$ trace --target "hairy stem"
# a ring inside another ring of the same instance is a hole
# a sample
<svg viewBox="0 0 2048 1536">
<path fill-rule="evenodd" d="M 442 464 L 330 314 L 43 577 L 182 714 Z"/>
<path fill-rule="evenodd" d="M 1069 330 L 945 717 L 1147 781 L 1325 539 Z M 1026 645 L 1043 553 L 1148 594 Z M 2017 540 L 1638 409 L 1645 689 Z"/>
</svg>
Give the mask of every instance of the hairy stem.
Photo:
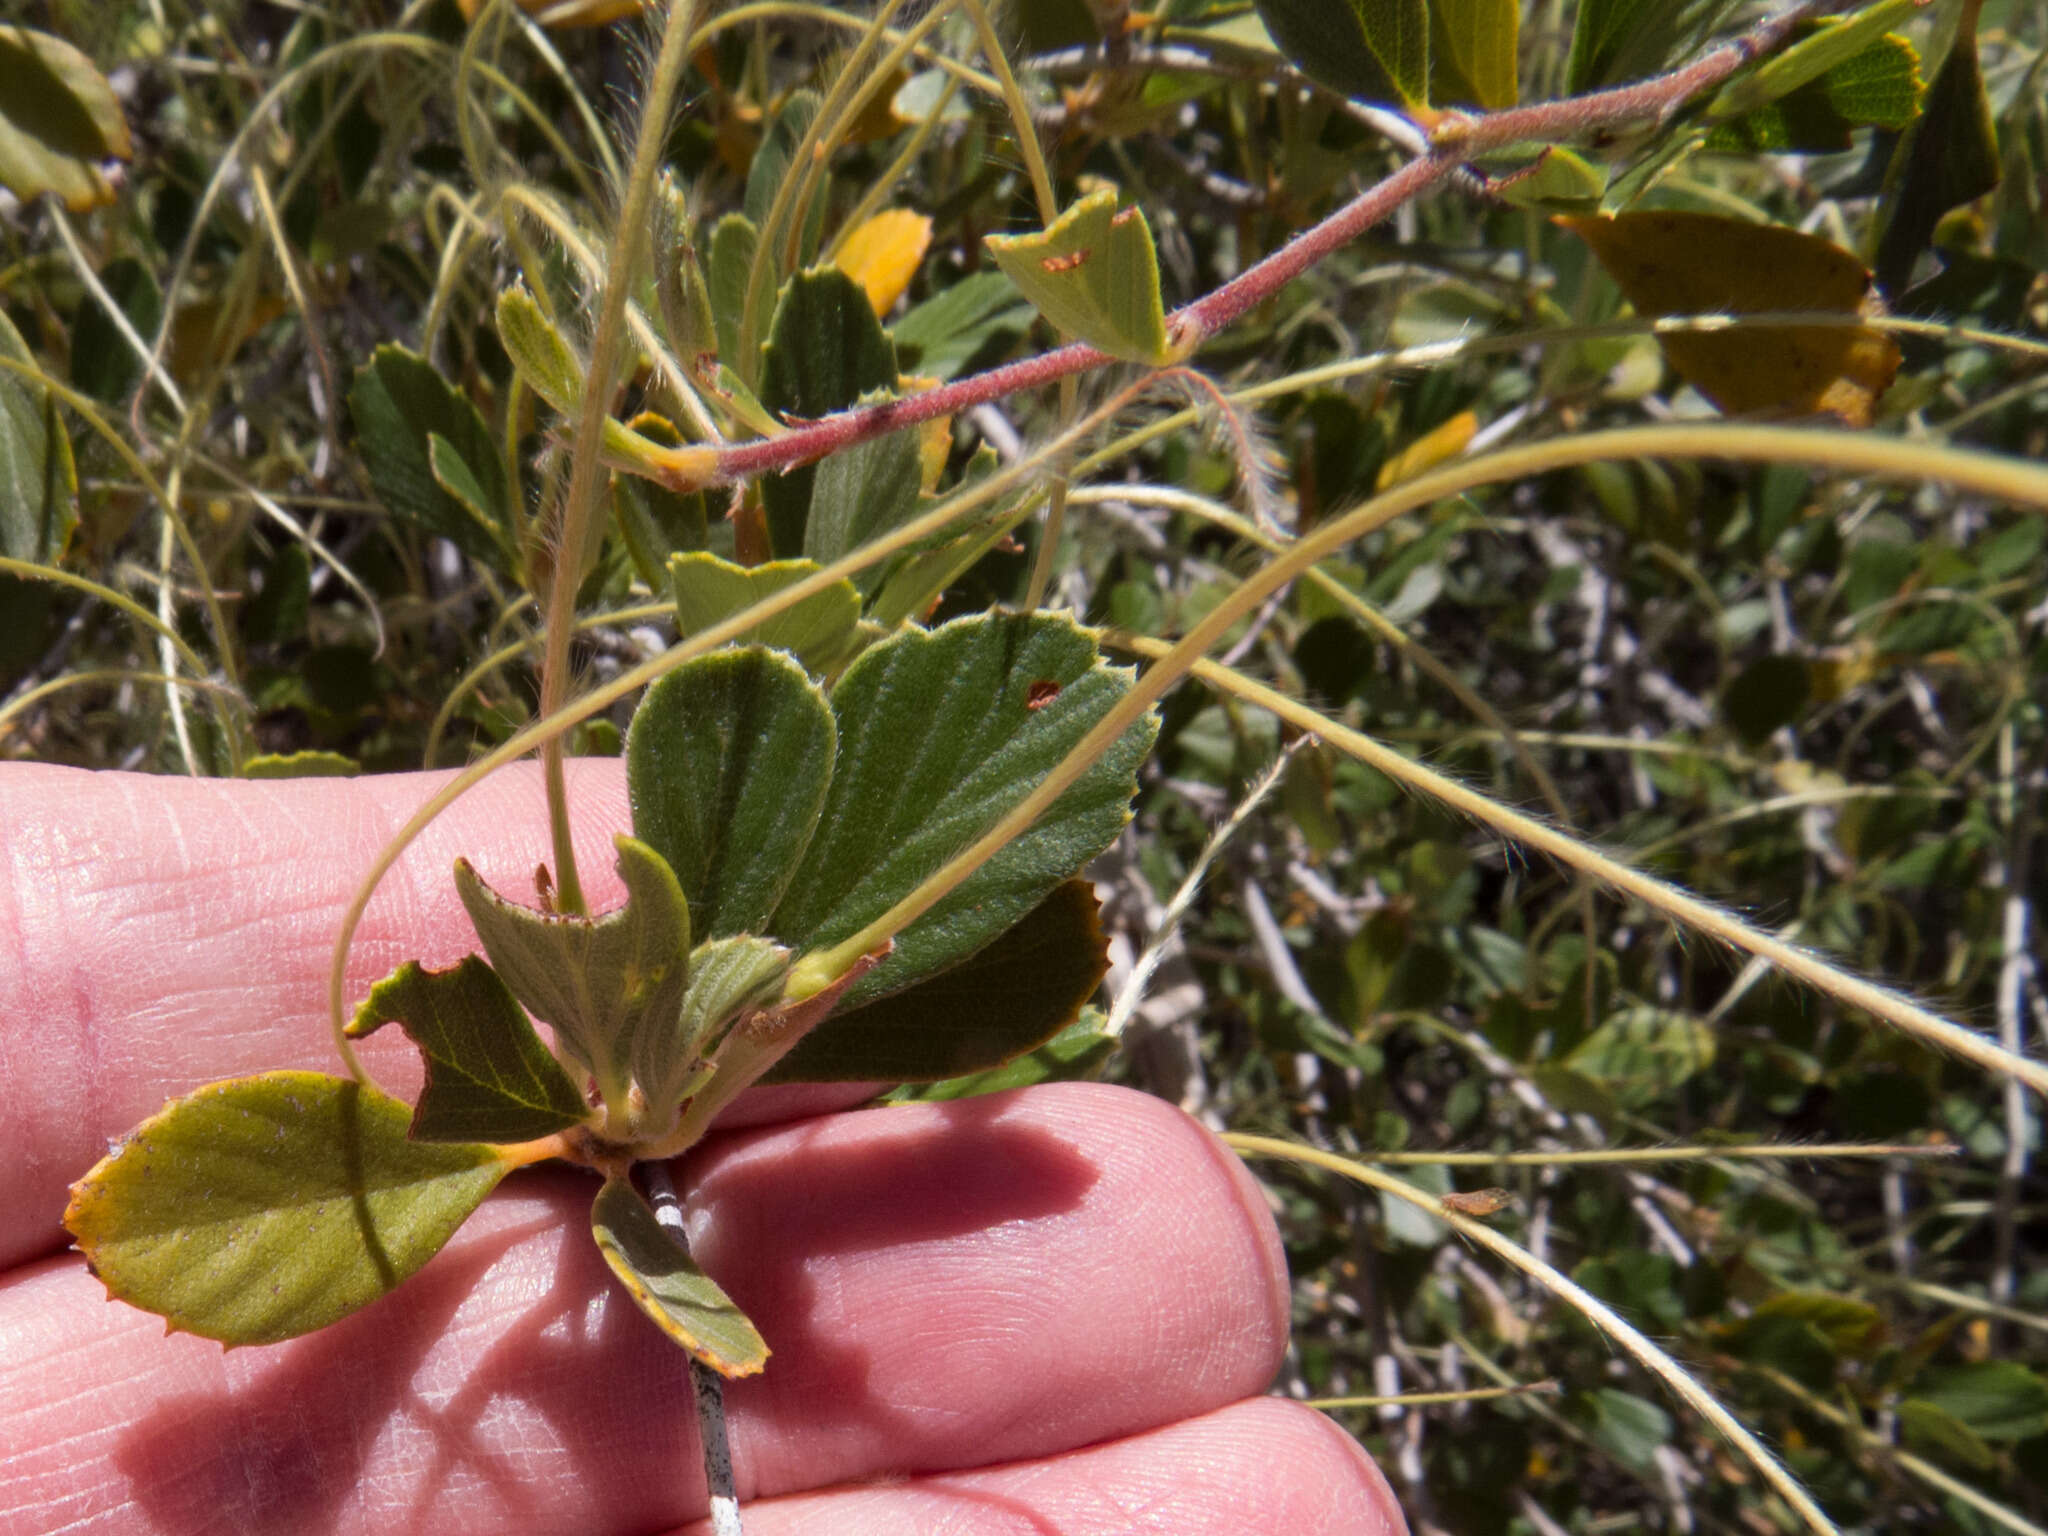
<svg viewBox="0 0 2048 1536">
<path fill-rule="evenodd" d="M 1741 38 L 1666 76 L 1576 98 L 1483 114 L 1446 116 L 1431 136 L 1427 154 L 1410 161 L 1331 215 L 1219 288 L 1168 316 L 1168 335 L 1188 352 L 1425 191 L 1454 176 L 1469 156 L 1517 143 L 1561 141 L 1628 124 L 1662 121 L 1698 93 L 1719 83 L 1774 46 L 1815 7 L 1802 4 L 1765 20 Z M 1117 361 L 1092 347 L 1076 343 L 898 401 L 841 412 L 787 433 L 720 451 L 705 483 L 728 483 L 800 465 L 895 430 L 964 411 L 1018 392 L 1069 379 Z"/>
</svg>

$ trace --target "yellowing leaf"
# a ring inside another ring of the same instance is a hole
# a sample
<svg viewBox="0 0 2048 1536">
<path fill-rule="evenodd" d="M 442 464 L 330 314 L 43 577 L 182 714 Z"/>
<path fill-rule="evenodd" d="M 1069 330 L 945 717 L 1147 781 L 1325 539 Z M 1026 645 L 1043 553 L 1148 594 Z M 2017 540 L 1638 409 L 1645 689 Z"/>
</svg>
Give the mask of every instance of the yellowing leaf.
<svg viewBox="0 0 2048 1536">
<path fill-rule="evenodd" d="M 951 454 L 953 417 L 946 415 L 918 424 L 916 430 L 919 448 L 921 489 L 928 494 L 933 492 Z M 897 390 L 899 397 L 905 398 L 939 386 L 944 381 L 930 375 L 903 375 L 898 378 Z"/>
<path fill-rule="evenodd" d="M 644 7 L 644 0 L 518 0 L 521 9 L 538 19 L 544 26 L 561 29 L 597 27 L 637 13 Z M 458 0 L 459 7 L 466 20 L 474 20 L 483 7 L 484 0 Z"/>
<path fill-rule="evenodd" d="M 1584 240 L 1639 314 L 1647 316 L 1733 315 L 1806 310 L 1849 316 L 1879 313 L 1868 270 L 1850 253 L 1814 235 L 1710 214 L 1653 210 L 1602 217 L 1557 216 L 1555 221 Z M 1851 426 L 1869 426 L 1875 405 L 1898 372 L 1901 353 L 1888 335 L 1869 327 L 1742 327 L 1722 332 L 1660 336 L 1667 359 L 1680 374 L 1724 412 L 1767 415 L 1832 413 Z"/>
<path fill-rule="evenodd" d="M 1384 491 L 1395 485 L 1414 478 L 1462 452 L 1477 432 L 1478 422 L 1475 413 L 1465 410 L 1450 418 L 1383 463 L 1376 481 L 1375 491 Z"/>
<path fill-rule="evenodd" d="M 862 287 L 878 318 L 885 316 L 901 296 L 931 243 L 931 219 L 908 209 L 890 209 L 872 216 L 844 237 L 834 260 L 838 268 Z"/>
<path fill-rule="evenodd" d="M 25 202 L 48 190 L 78 212 L 113 201 L 115 191 L 100 165 L 106 160 L 131 158 L 133 146 L 119 104 L 109 84 L 83 53 L 50 34 L 21 27 L 0 26 L 0 182 Z"/>
</svg>

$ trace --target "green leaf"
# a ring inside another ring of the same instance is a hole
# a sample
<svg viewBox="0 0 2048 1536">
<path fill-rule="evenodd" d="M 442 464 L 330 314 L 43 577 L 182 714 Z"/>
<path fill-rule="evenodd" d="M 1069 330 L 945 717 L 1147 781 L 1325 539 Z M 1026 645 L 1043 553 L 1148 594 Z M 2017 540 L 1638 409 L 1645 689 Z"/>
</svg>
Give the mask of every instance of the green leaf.
<svg viewBox="0 0 2048 1536">
<path fill-rule="evenodd" d="M 1940 219 L 1950 210 L 1983 196 L 1998 185 L 2002 171 L 1994 117 L 1981 72 L 1974 26 L 1959 26 L 1949 52 L 1928 89 L 1921 115 L 1900 142 L 1892 160 L 1879 213 L 1882 229 L 1873 266 L 1878 284 L 1889 295 L 1903 290 L 1920 255 L 1928 249 Z"/>
<path fill-rule="evenodd" d="M 1067 880 L 1020 921 L 963 962 L 900 991 L 832 1016 L 811 1031 L 771 1073 L 767 1081 L 850 1081 L 929 1082 L 989 1071 L 1035 1048 L 1072 1023 L 1107 971 L 1107 943 L 1098 924 L 1099 905 L 1088 880 Z"/>
<path fill-rule="evenodd" d="M 720 358 L 742 379 L 752 378 L 754 359 L 741 359 L 738 342 L 748 282 L 756 257 L 759 237 L 755 225 L 742 214 L 732 213 L 721 218 L 712 230 L 707 285 Z"/>
<path fill-rule="evenodd" d="M 340 753 L 322 750 L 304 750 L 287 754 L 263 754 L 245 759 L 241 767 L 241 776 L 250 779 L 332 778 L 354 778 L 362 772 L 360 763 Z"/>
<path fill-rule="evenodd" d="M 695 933 L 708 938 L 761 931 L 798 869 L 834 775 L 835 720 L 824 696 L 798 664 L 779 651 L 754 647 L 713 653 L 687 662 L 650 688 L 634 716 L 625 748 L 634 829 L 672 868 L 687 899 Z"/>
<path fill-rule="evenodd" d="M 670 557 L 668 569 L 677 609 L 679 638 L 688 638 L 820 570 L 814 560 L 781 560 L 746 568 L 702 551 Z M 845 659 L 855 644 L 861 597 L 851 582 L 842 579 L 747 630 L 732 644 L 757 644 L 792 652 L 813 672 L 826 673 Z"/>
<path fill-rule="evenodd" d="M 1518 99 L 1517 71 L 1520 9 L 1519 0 L 1435 0 L 1430 7 L 1431 33 L 1430 61 L 1431 100 L 1440 103 L 1462 100 L 1490 110 L 1515 105 Z"/>
<path fill-rule="evenodd" d="M 922 466 L 917 430 L 913 428 L 890 433 L 832 454 L 817 468 L 809 515 L 803 533 L 803 555 L 820 565 L 830 564 L 915 515 L 919 509 Z M 870 579 L 879 581 L 879 573 L 870 568 Z"/>
<path fill-rule="evenodd" d="M 59 414 L 58 400 L 50 391 L 11 371 L 0 370 L 0 555 L 34 564 L 55 564 L 77 524 L 78 480 L 71 444 Z M 0 357 L 33 366 L 36 360 L 5 313 L 0 312 Z"/>
<path fill-rule="evenodd" d="M 1619 1010 L 1584 1039 L 1565 1060 L 1565 1066 L 1605 1086 L 1624 1107 L 1634 1106 L 1665 1095 L 1714 1062 L 1715 1040 L 1713 1029 L 1692 1015 L 1646 1006 Z"/>
<path fill-rule="evenodd" d="M 1002 271 L 976 272 L 909 309 L 893 327 L 892 335 L 906 370 L 944 381 L 952 378 L 999 338 L 1020 336 L 1030 325 L 1034 310 Z"/>
<path fill-rule="evenodd" d="M 515 563 L 506 517 L 507 495 L 502 462 L 482 418 L 470 401 L 445 381 L 423 358 L 398 346 L 385 343 L 358 372 L 348 400 L 359 447 L 375 491 L 394 515 L 430 534 L 446 537 L 472 558 L 509 574 Z M 490 520 L 481 523 L 463 501 L 445 489 L 435 475 L 431 439 L 438 434 L 466 467 Z"/>
<path fill-rule="evenodd" d="M 552 1025 L 564 1049 L 595 1073 L 608 1102 L 620 1101 L 643 1034 L 670 1039 L 686 984 L 691 932 L 689 915 L 678 879 L 658 853 L 644 843 L 623 835 L 616 838 L 617 868 L 629 894 L 625 906 L 596 918 L 541 913 L 504 900 L 484 883 L 467 861 L 456 861 L 457 891 L 503 984 L 537 1017 Z"/>
<path fill-rule="evenodd" d="M 1735 78 L 1719 92 L 1707 111 L 1715 119 L 1736 117 L 1775 102 L 1870 54 L 1894 54 L 1902 48 L 1908 57 L 1916 57 L 1903 39 L 1886 38 L 1885 34 L 1920 8 L 1918 0 L 1883 0 L 1850 18 L 1819 18 L 1798 40 L 1775 56 Z"/>
<path fill-rule="evenodd" d="M 608 1177 L 593 1206 L 592 1231 L 601 1254 L 641 1310 L 696 1360 L 728 1379 L 754 1375 L 763 1369 L 770 1351 L 756 1329 L 719 1286 L 697 1266 L 680 1240 L 663 1229 L 649 1205 L 624 1178 Z"/>
<path fill-rule="evenodd" d="M 104 402 L 123 402 L 142 376 L 143 362 L 96 298 L 87 297 L 81 304 L 71 335 L 71 381 L 80 389 Z M 144 263 L 130 256 L 110 262 L 100 274 L 101 284 L 136 334 L 146 342 L 156 334 L 163 317 L 162 296 L 154 275 Z"/>
<path fill-rule="evenodd" d="M 1950 1414 L 1977 1436 L 1988 1442 L 2015 1442 L 2048 1432 L 2048 1381 L 2014 1360 L 1988 1360 L 1925 1372 L 1913 1382 L 1912 1397 Z"/>
<path fill-rule="evenodd" d="M 895 387 L 898 375 L 894 350 L 860 285 L 835 267 L 823 267 L 796 274 L 781 290 L 764 354 L 760 400 L 768 409 L 796 419 L 816 418 L 852 405 L 870 391 Z M 802 551 L 816 468 L 806 466 L 760 481 L 769 518 L 772 547 L 777 554 L 793 555 Z"/>
<path fill-rule="evenodd" d="M 540 1040 L 505 981 L 483 960 L 472 954 L 448 970 L 432 971 L 408 961 L 374 987 L 345 1030 L 351 1038 L 362 1038 L 395 1021 L 420 1050 L 426 1062 L 426 1080 L 408 1133 L 417 1141 L 516 1143 L 554 1134 L 586 1122 L 592 1112 L 578 1086 Z M 458 861 L 458 882 L 467 865 Z"/>
<path fill-rule="evenodd" d="M 767 1006 L 777 998 L 790 965 L 790 952 L 786 947 L 748 934 L 701 943 L 690 956 L 690 984 L 682 1002 L 675 1038 L 681 1045 L 676 1057 L 684 1061 L 686 1070 L 699 1055 L 709 1055 L 728 1025 L 748 1009 Z M 673 1078 L 684 1093 L 694 1091 L 679 1074 Z M 657 1070 L 641 1080 L 671 1081 Z"/>
<path fill-rule="evenodd" d="M 496 315 L 500 339 L 522 381 L 557 412 L 573 421 L 580 413 L 584 384 L 584 369 L 572 349 L 524 286 L 514 286 L 499 294 Z"/>
<path fill-rule="evenodd" d="M 825 811 L 770 931 L 801 950 L 824 949 L 863 930 L 1016 804 L 1130 688 L 1131 672 L 1103 664 L 1091 635 L 1064 615 L 995 613 L 962 618 L 931 632 L 909 628 L 873 645 L 848 669 L 832 693 L 839 745 Z M 1158 728 L 1149 714 L 1124 733 L 1038 820 L 911 926 L 896 935 L 895 952 L 853 987 L 840 1006 L 849 1008 L 956 965 L 1023 917 L 1111 843 L 1128 820 L 1136 773 Z"/>
<path fill-rule="evenodd" d="M 1596 210 L 1606 185 L 1606 172 L 1572 150 L 1548 144 L 1527 159 L 1513 154 L 1486 157 L 1481 166 L 1492 179 L 1491 191 L 1511 205 L 1545 210 L 1584 213 Z"/>
<path fill-rule="evenodd" d="M 1655 1465 L 1655 1452 L 1670 1441 L 1673 1425 L 1670 1416 L 1656 1403 L 1616 1389 L 1600 1388 L 1586 1396 L 1592 1414 L 1574 1413 L 1573 1418 L 1592 1418 L 1588 1428 L 1597 1445 L 1637 1472 L 1646 1472 Z"/>
<path fill-rule="evenodd" d="M 419 1143 L 407 1138 L 408 1106 L 371 1088 L 320 1074 L 287 1071 L 217 1083 L 174 1101 L 142 1124 L 74 1187 L 64 1221 L 109 1293 L 165 1317 L 173 1328 L 236 1345 L 276 1342 L 321 1328 L 383 1296 L 427 1262 L 510 1168 L 494 1149 L 484 1145 Z"/>
<path fill-rule="evenodd" d="M 75 212 L 112 202 L 116 194 L 101 165 L 109 159 L 128 160 L 133 152 L 129 132 L 113 89 L 84 54 L 52 34 L 17 26 L 0 26 L 0 182 L 25 203 L 45 192 L 55 193 Z"/>
<path fill-rule="evenodd" d="M 994 1069 L 926 1084 L 911 1084 L 888 1096 L 889 1102 L 944 1102 L 1045 1083 L 1096 1078 L 1118 1047 L 1119 1038 L 1102 1031 L 1103 1016 L 1099 1010 L 1084 1007 L 1079 1018 L 1036 1048 Z"/>
<path fill-rule="evenodd" d="M 427 437 L 428 461 L 435 484 L 467 513 L 477 528 L 484 530 L 487 536 L 495 536 L 496 518 L 489 502 L 490 496 L 475 472 L 450 441 L 437 432 L 430 432 Z"/>
<path fill-rule="evenodd" d="M 1851 148 L 1853 129 L 1868 125 L 1900 130 L 1916 118 L 1924 92 L 1917 53 L 1906 39 L 1888 33 L 1875 39 L 1858 53 L 1773 100 L 1722 123 L 1706 138 L 1705 149 L 1721 152 L 1837 152 Z M 1818 36 L 1822 41 L 1841 27 L 1826 26 Z"/>
<path fill-rule="evenodd" d="M 1280 51 L 1307 75 L 1348 97 L 1418 107 L 1428 103 L 1430 24 L 1427 0 L 1255 0 L 1257 12 Z"/>
<path fill-rule="evenodd" d="M 1019 290 L 1058 329 L 1111 356 L 1158 366 L 1175 360 L 1166 332 L 1154 243 L 1142 209 L 1134 205 L 1119 209 L 1116 190 L 1103 187 L 1070 206 L 1047 230 L 1026 236 L 987 236 L 984 242 L 997 264 Z"/>
<path fill-rule="evenodd" d="M 1917 1450 L 1935 1452 L 1972 1469 L 1983 1471 L 1996 1467 L 1998 1456 L 1991 1446 L 1953 1414 L 1933 1403 L 1909 1397 L 1898 1404 L 1898 1421 L 1907 1444 Z"/>
<path fill-rule="evenodd" d="M 1734 0 L 1582 0 L 1577 12 L 1566 68 L 1565 94 L 1575 95 L 1593 88 L 1654 75 L 1678 58 L 1691 53 L 1733 7 Z"/>
</svg>

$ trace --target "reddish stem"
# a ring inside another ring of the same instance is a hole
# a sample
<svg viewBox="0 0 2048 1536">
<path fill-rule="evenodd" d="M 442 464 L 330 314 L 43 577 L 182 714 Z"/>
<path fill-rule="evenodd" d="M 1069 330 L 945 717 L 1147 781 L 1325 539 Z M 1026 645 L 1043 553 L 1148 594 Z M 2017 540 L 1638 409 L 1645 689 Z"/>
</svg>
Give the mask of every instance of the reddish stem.
<svg viewBox="0 0 2048 1536">
<path fill-rule="evenodd" d="M 1464 159 L 1515 143 L 1550 143 L 1617 126 L 1666 118 L 1695 94 L 1720 83 L 1777 44 L 1802 19 L 1823 7 L 1809 2 L 1762 21 L 1741 37 L 1671 74 L 1567 100 L 1480 114 L 1447 114 L 1431 134 L 1429 153 L 1401 167 L 1337 211 L 1215 290 L 1168 316 L 1168 335 L 1189 351 L 1432 186 L 1452 176 Z M 770 438 L 733 446 L 718 452 L 710 483 L 728 483 L 809 463 L 860 442 L 1067 378 L 1117 360 L 1085 344 L 1075 343 L 893 402 L 846 410 Z"/>
</svg>

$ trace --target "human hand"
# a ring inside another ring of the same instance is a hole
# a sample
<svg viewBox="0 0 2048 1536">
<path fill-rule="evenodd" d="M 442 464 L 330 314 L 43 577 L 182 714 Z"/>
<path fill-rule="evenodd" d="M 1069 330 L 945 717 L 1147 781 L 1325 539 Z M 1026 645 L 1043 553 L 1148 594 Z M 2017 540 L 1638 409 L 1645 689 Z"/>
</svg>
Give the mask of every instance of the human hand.
<svg viewBox="0 0 2048 1536">
<path fill-rule="evenodd" d="M 663 1531 L 700 1517 L 706 1502 L 685 1359 L 618 1290 L 587 1236 L 588 1178 L 562 1168 L 511 1178 L 428 1267 L 385 1299 L 326 1330 L 286 1344 L 228 1352 L 104 1297 L 59 1227 L 67 1185 L 163 1100 L 219 1078 L 292 1065 L 333 1070 L 324 1006 L 329 946 L 359 872 L 429 789 L 425 777 L 255 783 L 146 778 L 15 765 L 0 771 L 0 1447 L 0 1532 Z M 1284 1348 L 1288 1318 L 1285 1266 L 1261 1194 L 1231 1154 L 1177 1111 L 1134 1092 L 1067 1084 L 945 1105 L 840 1113 L 856 1092 L 812 1088 L 757 1091 L 678 1172 L 695 1254 L 756 1322 L 775 1352 L 764 1375 L 728 1388 L 732 1440 L 749 1536 L 802 1532 L 1377 1533 L 1403 1529 L 1387 1488 L 1360 1449 L 1320 1415 L 1263 1393 Z M 443 966 L 475 946 L 447 873 L 459 851 L 502 891 L 525 890 L 544 836 L 537 779 L 507 770 L 465 797 L 412 847 L 372 903 L 350 959 L 350 997 L 408 957 Z M 595 908 L 614 902 L 607 837 L 627 819 L 615 764 L 574 764 L 580 859 Z M 377 1038 L 363 1054 L 382 1084 L 410 1097 L 420 1068 L 403 1041 Z"/>
</svg>

